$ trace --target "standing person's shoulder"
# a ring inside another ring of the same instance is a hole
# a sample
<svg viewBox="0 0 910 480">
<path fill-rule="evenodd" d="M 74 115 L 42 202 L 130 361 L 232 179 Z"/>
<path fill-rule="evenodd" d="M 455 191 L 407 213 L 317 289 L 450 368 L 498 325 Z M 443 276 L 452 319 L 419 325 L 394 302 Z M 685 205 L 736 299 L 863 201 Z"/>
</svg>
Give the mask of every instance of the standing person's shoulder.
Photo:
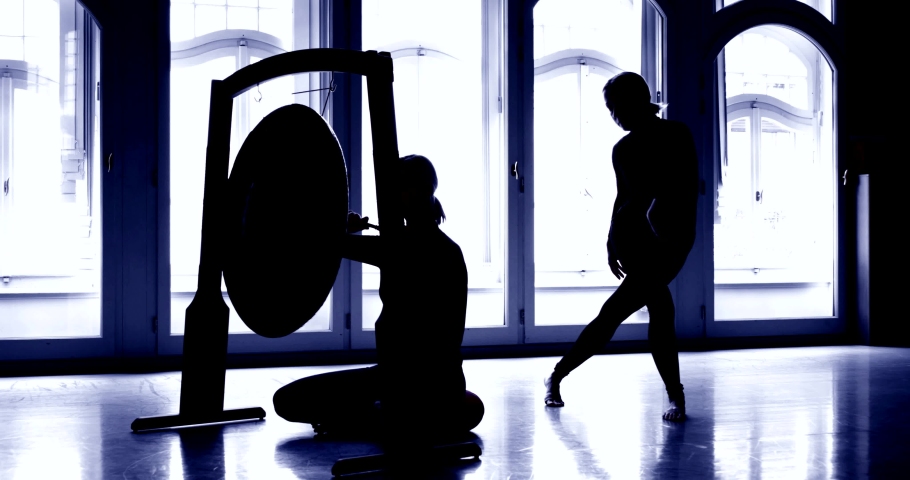
<svg viewBox="0 0 910 480">
<path fill-rule="evenodd" d="M 669 134 L 675 137 L 680 138 L 687 138 L 691 139 L 693 136 L 690 128 L 684 123 L 679 121 L 671 120 L 662 120 L 661 123 Z"/>
<path fill-rule="evenodd" d="M 611 156 L 614 167 L 618 162 L 621 166 L 625 157 L 630 148 L 632 148 L 633 142 L 630 134 L 626 134 L 615 143 L 612 149 Z"/>
</svg>

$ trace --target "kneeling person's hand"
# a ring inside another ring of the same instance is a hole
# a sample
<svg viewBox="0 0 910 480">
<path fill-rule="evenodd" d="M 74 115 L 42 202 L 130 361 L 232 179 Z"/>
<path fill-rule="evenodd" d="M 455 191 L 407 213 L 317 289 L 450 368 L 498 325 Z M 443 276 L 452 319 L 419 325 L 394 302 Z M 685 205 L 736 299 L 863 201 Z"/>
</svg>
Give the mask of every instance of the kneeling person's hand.
<svg viewBox="0 0 910 480">
<path fill-rule="evenodd" d="M 355 233 L 369 228 L 369 217 L 362 217 L 357 213 L 352 211 L 348 213 L 347 226 L 348 233 Z"/>
</svg>

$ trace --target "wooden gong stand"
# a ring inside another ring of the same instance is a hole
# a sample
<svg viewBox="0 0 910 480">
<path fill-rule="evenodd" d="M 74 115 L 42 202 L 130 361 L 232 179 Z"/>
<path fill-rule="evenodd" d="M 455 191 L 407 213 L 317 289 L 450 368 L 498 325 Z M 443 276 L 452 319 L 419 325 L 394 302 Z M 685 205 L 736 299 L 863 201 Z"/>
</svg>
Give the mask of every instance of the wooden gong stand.
<svg viewBox="0 0 910 480">
<path fill-rule="evenodd" d="M 224 410 L 229 310 L 222 296 L 221 283 L 224 266 L 224 206 L 229 172 L 231 124 L 233 99 L 261 83 L 286 75 L 315 72 L 334 72 L 358 74 L 366 77 L 370 112 L 379 225 L 389 244 L 394 244 L 404 226 L 404 219 L 395 193 L 399 158 L 393 90 L 393 62 L 388 52 L 320 48 L 289 52 L 267 58 L 239 70 L 223 80 L 212 80 L 205 173 L 200 265 L 196 293 L 186 312 L 179 414 L 136 418 L 130 426 L 134 432 L 248 420 L 263 420 L 267 413 L 260 407 Z M 383 460 L 380 455 L 339 460 L 332 474 L 341 475 L 382 468 Z M 450 458 L 478 457 L 481 453 L 478 445 L 471 443 L 438 447 L 439 455 Z"/>
</svg>

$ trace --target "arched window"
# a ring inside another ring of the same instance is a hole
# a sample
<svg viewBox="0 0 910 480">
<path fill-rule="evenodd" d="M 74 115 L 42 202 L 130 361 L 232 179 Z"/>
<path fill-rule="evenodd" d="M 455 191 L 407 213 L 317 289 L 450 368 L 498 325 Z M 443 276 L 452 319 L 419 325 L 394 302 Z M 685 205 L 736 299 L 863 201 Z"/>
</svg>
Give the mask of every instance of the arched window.
<svg viewBox="0 0 910 480">
<path fill-rule="evenodd" d="M 834 188 L 832 70 L 818 49 L 804 37 L 792 30 L 776 26 L 760 26 L 742 33 L 728 43 L 718 61 L 725 72 L 724 90 L 726 123 L 724 130 L 715 229 L 715 315 L 716 319 L 821 317 L 833 315 L 836 198 Z"/>
<path fill-rule="evenodd" d="M 0 214 L 0 297 L 1 303 L 0 338 L 71 337 L 100 336 L 101 222 L 100 170 L 99 29 L 91 14 L 74 0 L 12 0 L 3 2 L 0 17 Z"/>
<path fill-rule="evenodd" d="M 609 270 L 605 248 L 616 192 L 616 181 L 612 163 L 612 148 L 626 133 L 612 119 L 603 99 L 602 88 L 611 77 L 624 71 L 639 73 L 648 81 L 652 91 L 652 101 L 660 101 L 662 95 L 661 54 L 662 16 L 648 0 L 540 0 L 534 8 L 534 199 L 535 325 L 556 325 L 586 323 L 602 304 L 605 292 L 612 292 L 620 283 Z M 567 313 L 565 300 L 570 294 L 579 313 Z M 647 316 L 635 315 L 630 321 L 647 321 Z"/>
<path fill-rule="evenodd" d="M 225 78 L 241 68 L 273 55 L 297 49 L 315 48 L 320 45 L 319 1 L 312 0 L 175 0 L 170 5 L 171 36 L 170 195 L 171 202 L 170 237 L 172 310 L 171 334 L 182 334 L 185 311 L 196 289 L 200 246 L 203 191 L 211 80 Z M 231 165 L 245 138 L 262 118 L 281 106 L 291 103 L 307 104 L 320 111 L 324 92 L 310 92 L 321 85 L 321 74 L 314 73 L 282 77 L 265 83 L 235 98 L 232 116 Z M 327 300 L 323 308 L 303 327 L 302 331 L 329 330 L 331 301 Z M 230 333 L 251 333 L 231 309 Z"/>
<path fill-rule="evenodd" d="M 421 154 L 430 159 L 437 171 L 439 186 L 436 194 L 444 208 L 447 218 L 440 228 L 461 246 L 469 272 L 468 327 L 504 326 L 504 188 L 505 170 L 501 136 L 502 110 L 500 21 L 502 2 L 483 0 L 449 2 L 363 0 L 363 50 L 381 50 L 390 52 L 394 62 L 394 91 L 399 150 L 402 155 Z M 373 218 L 377 214 L 367 89 L 364 82 L 362 106 L 362 213 Z M 379 312 L 378 269 L 363 265 L 363 327 L 371 330 Z"/>
</svg>

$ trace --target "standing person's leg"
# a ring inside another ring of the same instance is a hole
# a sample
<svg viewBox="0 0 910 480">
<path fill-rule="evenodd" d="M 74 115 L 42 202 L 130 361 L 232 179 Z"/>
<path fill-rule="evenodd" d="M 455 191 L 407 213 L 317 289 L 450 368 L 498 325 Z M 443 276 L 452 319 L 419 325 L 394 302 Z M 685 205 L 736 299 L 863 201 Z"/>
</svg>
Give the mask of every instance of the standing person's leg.
<svg viewBox="0 0 910 480">
<path fill-rule="evenodd" d="M 377 416 L 374 405 L 379 398 L 379 375 L 376 367 L 369 367 L 327 373 L 304 378 L 282 387 L 274 394 L 273 403 L 277 414 L 288 421 L 312 424 L 318 433 L 335 430 L 362 430 L 367 431 L 376 428 Z"/>
<path fill-rule="evenodd" d="M 569 351 L 556 365 L 552 374 L 544 381 L 547 391 L 545 402 L 547 406 L 560 407 L 564 405 L 559 390 L 560 382 L 572 371 L 604 347 L 614 334 L 619 325 L 632 314 L 643 307 L 646 302 L 646 296 L 648 283 L 640 281 L 634 274 L 629 274 L 623 281 L 611 297 L 605 302 L 596 318 L 587 325 Z"/>
<path fill-rule="evenodd" d="M 669 288 L 665 285 L 656 284 L 648 296 L 646 303 L 650 316 L 648 335 L 652 356 L 658 371 L 665 385 L 670 401 L 670 408 L 664 413 L 663 418 L 667 420 L 677 421 L 685 418 L 685 401 L 679 371 L 678 350 L 676 344 L 675 319 L 675 308 Z"/>
</svg>

